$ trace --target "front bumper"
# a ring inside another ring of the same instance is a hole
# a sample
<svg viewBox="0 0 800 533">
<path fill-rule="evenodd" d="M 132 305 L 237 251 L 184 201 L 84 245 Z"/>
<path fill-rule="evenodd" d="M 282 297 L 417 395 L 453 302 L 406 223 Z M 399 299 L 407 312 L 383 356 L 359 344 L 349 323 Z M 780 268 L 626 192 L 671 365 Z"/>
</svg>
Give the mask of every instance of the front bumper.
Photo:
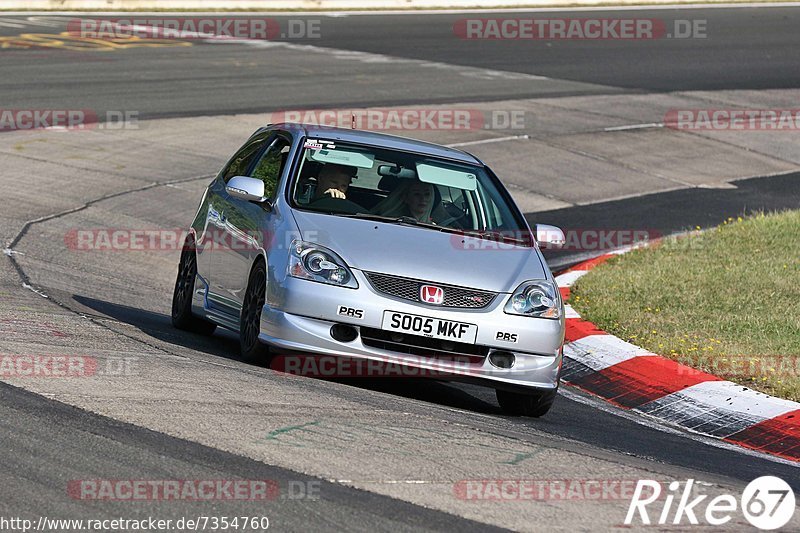
<svg viewBox="0 0 800 533">
<path fill-rule="evenodd" d="M 563 321 L 525 317 L 506 314 L 502 309 L 510 295 L 501 293 L 486 309 L 457 309 L 429 306 L 386 296 L 375 291 L 360 271 L 352 270 L 359 284 L 359 289 L 343 288 L 286 276 L 277 298 L 269 298 L 262 311 L 260 340 L 274 347 L 304 354 L 334 355 L 378 361 L 430 371 L 443 379 L 476 381 L 499 388 L 517 388 L 552 389 L 556 387 L 562 361 L 561 350 L 564 332 Z M 383 314 L 387 310 L 475 324 L 478 328 L 475 344 L 486 347 L 489 353 L 495 350 L 514 353 L 515 363 L 511 369 L 503 369 L 492 365 L 487 357 L 472 359 L 471 363 L 395 352 L 366 345 L 360 336 L 349 342 L 336 341 L 330 334 L 333 324 L 348 324 L 358 329 L 362 327 L 381 329 Z M 339 315 L 340 306 L 362 311 L 362 318 Z M 506 339 L 516 335 L 516 342 L 497 340 L 499 333 L 506 333 Z"/>
</svg>

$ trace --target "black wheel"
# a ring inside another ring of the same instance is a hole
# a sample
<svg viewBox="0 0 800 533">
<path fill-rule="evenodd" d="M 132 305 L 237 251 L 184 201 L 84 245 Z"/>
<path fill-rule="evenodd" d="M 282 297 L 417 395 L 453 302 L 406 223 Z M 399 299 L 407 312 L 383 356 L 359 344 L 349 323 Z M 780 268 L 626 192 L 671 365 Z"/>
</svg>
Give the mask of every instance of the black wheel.
<svg viewBox="0 0 800 533">
<path fill-rule="evenodd" d="M 195 316 L 191 311 L 192 299 L 197 271 L 196 253 L 188 240 L 182 252 L 173 296 L 171 317 L 173 326 L 179 329 L 206 335 L 212 335 L 217 325 Z"/>
<path fill-rule="evenodd" d="M 259 340 L 262 309 L 265 303 L 266 287 L 266 269 L 263 262 L 258 261 L 253 268 L 250 275 L 241 313 L 240 324 L 240 341 L 242 357 L 247 361 L 262 362 L 266 360 L 268 355 L 268 347 Z"/>
<path fill-rule="evenodd" d="M 557 393 L 557 389 L 535 393 L 520 393 L 497 389 L 496 394 L 498 402 L 505 413 L 517 416 L 540 417 L 546 414 L 552 406 L 555 400 Z"/>
</svg>

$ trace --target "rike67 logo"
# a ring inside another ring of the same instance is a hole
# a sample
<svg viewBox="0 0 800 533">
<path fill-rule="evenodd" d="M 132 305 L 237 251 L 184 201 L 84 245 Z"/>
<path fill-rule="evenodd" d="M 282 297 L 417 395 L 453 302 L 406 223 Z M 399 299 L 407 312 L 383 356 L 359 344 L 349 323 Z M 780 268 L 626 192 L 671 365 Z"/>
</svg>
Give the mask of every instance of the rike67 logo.
<svg viewBox="0 0 800 533">
<path fill-rule="evenodd" d="M 661 483 L 653 480 L 639 480 L 636 487 L 624 521 L 625 526 L 638 522 L 645 525 L 684 524 L 722 526 L 728 523 L 740 512 L 751 525 L 761 530 L 775 530 L 783 527 L 792 519 L 795 509 L 795 496 L 790 486 L 780 478 L 772 476 L 764 476 L 751 481 L 745 488 L 740 498 L 727 494 L 718 495 L 710 499 L 708 494 L 697 494 L 699 488 L 692 478 L 683 483 L 676 481 L 669 483 L 665 496 Z"/>
</svg>

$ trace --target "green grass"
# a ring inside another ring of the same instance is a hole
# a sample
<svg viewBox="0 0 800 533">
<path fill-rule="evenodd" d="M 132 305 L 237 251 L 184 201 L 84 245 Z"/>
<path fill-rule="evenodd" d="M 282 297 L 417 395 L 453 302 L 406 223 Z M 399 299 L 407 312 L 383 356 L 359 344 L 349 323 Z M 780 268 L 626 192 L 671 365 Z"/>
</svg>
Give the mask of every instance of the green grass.
<svg viewBox="0 0 800 533">
<path fill-rule="evenodd" d="M 570 302 L 582 316 L 606 331 L 656 353 L 732 381 L 788 399 L 800 400 L 800 210 L 728 220 L 722 226 L 682 237 L 665 239 L 661 244 L 613 258 L 581 278 L 572 289 Z"/>
</svg>

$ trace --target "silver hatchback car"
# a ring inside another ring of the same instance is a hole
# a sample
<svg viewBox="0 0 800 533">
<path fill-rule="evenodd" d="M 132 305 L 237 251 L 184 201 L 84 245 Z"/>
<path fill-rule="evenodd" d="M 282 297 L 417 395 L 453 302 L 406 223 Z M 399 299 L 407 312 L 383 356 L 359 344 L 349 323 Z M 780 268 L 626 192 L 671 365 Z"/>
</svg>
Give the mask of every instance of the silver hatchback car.
<svg viewBox="0 0 800 533">
<path fill-rule="evenodd" d="M 476 382 L 496 389 L 500 406 L 510 414 L 541 416 L 550 409 L 558 389 L 564 334 L 564 309 L 561 296 L 538 246 L 544 243 L 557 246 L 565 236 L 553 226 L 536 226 L 535 236 L 496 175 L 476 157 L 452 148 L 383 134 L 310 125 L 278 124 L 257 130 L 206 189 L 183 249 L 173 298 L 172 321 L 177 328 L 210 335 L 218 325 L 239 333 L 243 358 L 250 360 L 283 357 L 283 370 L 291 366 L 286 358 L 331 358 L 368 363 L 366 375 L 389 364 L 415 371 L 404 375 Z"/>
</svg>

